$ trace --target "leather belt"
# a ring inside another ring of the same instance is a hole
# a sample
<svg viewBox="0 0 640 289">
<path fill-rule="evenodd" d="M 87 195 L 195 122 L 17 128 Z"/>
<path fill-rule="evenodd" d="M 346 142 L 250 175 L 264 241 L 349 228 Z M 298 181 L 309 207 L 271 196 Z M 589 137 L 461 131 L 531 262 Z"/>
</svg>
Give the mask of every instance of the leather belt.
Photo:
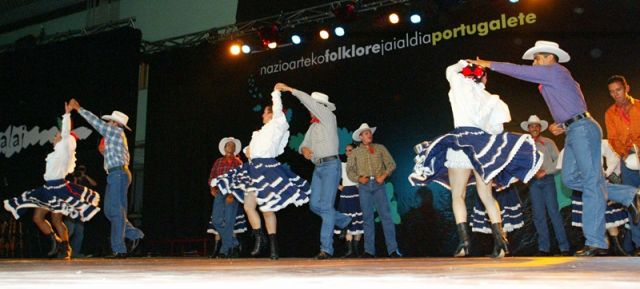
<svg viewBox="0 0 640 289">
<path fill-rule="evenodd" d="M 125 171 L 128 170 L 128 166 L 124 165 L 125 166 L 119 166 L 108 168 L 107 171 L 109 174 L 113 172 L 119 171 L 121 170 Z"/>
<path fill-rule="evenodd" d="M 591 116 L 592 115 L 588 112 L 585 112 L 574 116 L 563 123 L 564 127 L 566 128 L 573 123 L 579 120 L 586 118 L 590 118 Z"/>
<path fill-rule="evenodd" d="M 321 164 L 321 163 L 337 159 L 340 158 L 336 155 L 332 155 L 334 156 L 329 156 L 317 159 L 316 162 L 316 164 Z"/>
</svg>

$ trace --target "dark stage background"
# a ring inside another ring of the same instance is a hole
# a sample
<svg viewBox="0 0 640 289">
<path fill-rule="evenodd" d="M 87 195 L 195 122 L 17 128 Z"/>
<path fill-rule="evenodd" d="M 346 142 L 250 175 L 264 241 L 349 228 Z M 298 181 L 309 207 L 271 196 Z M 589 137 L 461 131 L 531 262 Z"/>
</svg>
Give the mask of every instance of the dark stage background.
<svg viewBox="0 0 640 289">
<path fill-rule="evenodd" d="M 387 10 L 361 15 L 358 21 L 349 25 L 346 37 L 326 41 L 308 40 L 302 44 L 244 56 L 230 57 L 226 43 L 174 50 L 155 55 L 151 60 L 145 176 L 144 229 L 150 239 L 167 239 L 203 236 L 211 209 L 211 200 L 206 183 L 211 164 L 219 156 L 217 145 L 222 136 L 235 136 L 247 144 L 253 131 L 261 126 L 260 111 L 270 100 L 269 94 L 276 82 L 283 82 L 307 92 L 318 91 L 326 93 L 337 106 L 336 114 L 341 128 L 341 147 L 349 141 L 351 132 L 363 122 L 378 127 L 374 140 L 386 145 L 399 166 L 389 181 L 393 194 L 392 204 L 402 218 L 397 230 L 401 249 L 410 256 L 450 256 L 456 243 L 449 193 L 436 186 L 419 189 L 411 187 L 406 179 L 413 166 L 413 145 L 446 132 L 453 126 L 447 94 L 448 84 L 444 76 L 445 68 L 460 59 L 477 57 L 529 64 L 521 59 L 522 54 L 539 39 L 557 41 L 573 58 L 566 65 L 580 83 L 592 113 L 601 124 L 605 110 L 612 102 L 606 90 L 606 79 L 613 74 L 624 74 L 632 85 L 639 82 L 638 1 L 576 1 L 565 1 L 522 1 L 518 4 L 510 4 L 505 1 L 442 1 L 428 2 L 429 14 L 419 26 L 399 25 L 392 28 L 384 22 Z M 324 54 L 326 49 L 336 50 L 343 46 L 375 44 L 419 33 L 423 35 L 471 24 L 499 19 L 503 12 L 507 17 L 535 13 L 536 23 L 491 31 L 486 36 L 472 35 L 438 42 L 435 46 L 430 44 L 342 60 L 280 72 L 265 73 L 268 66 Z M 299 208 L 290 207 L 278 212 L 278 232 L 282 256 L 311 256 L 317 252 L 320 218 L 312 214 L 306 205 Z M 550 115 L 535 85 L 492 73 L 487 90 L 500 95 L 510 105 L 513 121 L 505 126 L 508 131 L 520 132 L 519 123 L 533 113 L 549 121 Z M 309 115 L 296 98 L 286 94 L 283 98 L 285 107 L 290 108 L 291 137 L 288 148 L 279 159 L 305 178 L 310 178 L 313 166 L 294 151 L 308 126 Z M 510 236 L 514 255 L 535 253 L 535 233 L 530 222 L 527 188 L 518 185 L 527 215 L 527 226 Z M 264 7 L 263 1 L 240 0 L 238 21 L 279 13 L 279 6 Z M 474 234 L 477 240 L 474 254 L 481 255 L 489 253 L 491 242 L 485 236 Z M 297 27 L 296 31 L 317 31 L 319 27 L 331 27 L 337 23 L 330 22 L 307 27 Z M 382 235 L 378 234 L 378 251 L 385 251 Z M 292 10 L 297 1 L 284 1 Z M 561 148 L 562 138 L 554 138 Z M 581 240 L 574 238 L 576 247 Z"/>
<path fill-rule="evenodd" d="M 41 186 L 45 169 L 45 156 L 52 151 L 51 139 L 55 133 L 53 129 L 48 136 L 46 131 L 56 126 L 56 119 L 64 115 L 64 102 L 76 97 L 82 106 L 99 116 L 119 110 L 131 116 L 129 122 L 135 128 L 136 118 L 138 67 L 140 56 L 139 50 L 141 38 L 141 31 L 130 28 L 121 28 L 115 30 L 94 35 L 74 38 L 60 42 L 36 46 L 34 42 L 26 41 L 13 52 L 7 52 L 0 55 L 0 96 L 2 103 L 0 107 L 0 143 L 4 151 L 0 156 L 0 199 L 17 196 L 23 192 Z M 102 194 L 105 189 L 106 183 L 102 157 L 96 149 L 101 136 L 80 116 L 72 112 L 72 119 L 75 126 L 88 128 L 92 131 L 87 139 L 78 141 L 76 157 L 77 165 L 84 164 L 88 170 L 88 174 L 98 182 L 97 190 Z M 109 226 L 101 212 L 87 224 L 85 234 L 85 253 L 98 254 L 108 251 Z M 41 237 L 31 220 L 31 215 L 20 218 L 25 232 L 25 257 L 41 257 L 43 253 L 38 241 Z M 22 135 L 14 127 L 23 127 L 29 131 L 38 126 L 43 138 L 42 143 L 27 146 Z M 5 152 L 18 146 L 24 146 L 19 152 L 9 155 Z M 129 134 L 130 149 L 133 153 L 133 134 Z"/>
</svg>

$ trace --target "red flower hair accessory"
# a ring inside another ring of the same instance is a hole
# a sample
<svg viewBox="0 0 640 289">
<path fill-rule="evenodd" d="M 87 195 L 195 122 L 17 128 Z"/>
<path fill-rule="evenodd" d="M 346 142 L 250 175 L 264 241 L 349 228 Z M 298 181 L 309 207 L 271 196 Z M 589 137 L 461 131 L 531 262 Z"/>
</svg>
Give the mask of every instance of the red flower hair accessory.
<svg viewBox="0 0 640 289">
<path fill-rule="evenodd" d="M 481 66 L 473 64 L 470 63 L 470 64 L 463 68 L 461 72 L 464 76 L 472 79 L 476 82 L 481 82 L 481 80 L 486 74 L 485 68 Z"/>
</svg>

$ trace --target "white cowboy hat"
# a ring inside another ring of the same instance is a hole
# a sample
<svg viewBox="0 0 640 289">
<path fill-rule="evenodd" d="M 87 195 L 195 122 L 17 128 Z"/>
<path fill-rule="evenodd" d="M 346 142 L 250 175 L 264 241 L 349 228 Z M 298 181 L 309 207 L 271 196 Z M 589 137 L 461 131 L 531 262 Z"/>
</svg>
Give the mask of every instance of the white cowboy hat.
<svg viewBox="0 0 640 289">
<path fill-rule="evenodd" d="M 560 49 L 558 43 L 549 41 L 540 40 L 535 43 L 534 47 L 527 50 L 524 54 L 522 58 L 526 60 L 533 60 L 536 53 L 549 53 L 553 54 L 557 56 L 560 63 L 564 63 L 569 61 L 570 57 L 568 53 L 564 50 Z"/>
<path fill-rule="evenodd" d="M 101 119 L 109 121 L 114 121 L 120 124 L 126 128 L 127 129 L 131 131 L 131 129 L 127 125 L 129 118 L 127 115 L 119 111 L 113 111 L 111 115 L 103 115 Z"/>
<path fill-rule="evenodd" d="M 529 124 L 540 124 L 541 128 L 540 132 L 541 132 L 545 131 L 548 127 L 548 123 L 546 120 L 542 120 L 536 115 L 531 115 L 527 121 L 523 121 L 520 125 L 523 130 L 528 132 L 529 130 L 528 128 Z"/>
<path fill-rule="evenodd" d="M 374 134 L 376 130 L 376 127 L 368 127 L 370 126 L 366 123 L 362 123 L 359 128 L 354 131 L 352 135 L 353 140 L 356 141 L 360 142 L 361 141 L 360 134 L 365 131 L 368 130 L 370 130 L 372 134 Z"/>
<path fill-rule="evenodd" d="M 336 107 L 334 103 L 329 102 L 329 98 L 328 95 L 318 92 L 313 92 L 312 91 L 311 96 L 315 101 L 324 105 L 328 107 L 330 111 L 335 111 Z"/>
<path fill-rule="evenodd" d="M 230 142 L 230 141 L 235 143 L 235 148 L 234 155 L 238 155 L 241 149 L 241 141 L 233 137 L 224 137 L 219 143 L 219 150 L 222 155 L 225 155 L 225 147 L 228 142 Z"/>
</svg>

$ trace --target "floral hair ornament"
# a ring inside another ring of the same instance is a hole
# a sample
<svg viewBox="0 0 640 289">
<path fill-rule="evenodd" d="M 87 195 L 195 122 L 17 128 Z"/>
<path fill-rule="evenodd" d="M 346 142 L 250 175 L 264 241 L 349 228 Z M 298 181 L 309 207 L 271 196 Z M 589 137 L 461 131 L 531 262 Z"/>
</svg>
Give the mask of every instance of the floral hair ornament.
<svg viewBox="0 0 640 289">
<path fill-rule="evenodd" d="M 474 65 L 476 64 L 469 63 L 468 65 L 463 68 L 461 72 L 465 77 L 473 79 L 475 82 L 479 83 L 486 74 L 485 68 L 479 65 Z"/>
</svg>

